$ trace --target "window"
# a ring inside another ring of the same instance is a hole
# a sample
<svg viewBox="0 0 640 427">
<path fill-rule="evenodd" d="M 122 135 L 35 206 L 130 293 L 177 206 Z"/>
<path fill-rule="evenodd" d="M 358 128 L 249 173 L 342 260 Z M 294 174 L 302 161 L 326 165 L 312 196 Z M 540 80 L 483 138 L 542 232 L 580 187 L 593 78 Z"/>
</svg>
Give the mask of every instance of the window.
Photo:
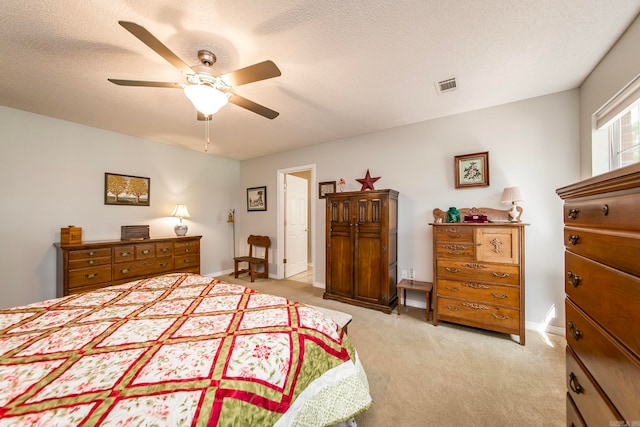
<svg viewBox="0 0 640 427">
<path fill-rule="evenodd" d="M 639 121 L 640 111 L 640 102 L 636 102 L 625 112 L 619 117 L 613 120 L 607 127 L 610 153 L 610 170 L 617 169 L 640 161 Z"/>
</svg>

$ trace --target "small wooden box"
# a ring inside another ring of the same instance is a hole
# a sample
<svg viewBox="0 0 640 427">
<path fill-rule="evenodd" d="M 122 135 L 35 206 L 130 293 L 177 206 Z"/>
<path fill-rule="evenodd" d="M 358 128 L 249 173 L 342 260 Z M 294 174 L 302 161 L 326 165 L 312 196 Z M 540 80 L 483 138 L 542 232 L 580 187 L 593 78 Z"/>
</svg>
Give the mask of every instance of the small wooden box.
<svg viewBox="0 0 640 427">
<path fill-rule="evenodd" d="M 78 244 L 82 243 L 82 227 L 76 227 L 71 225 L 65 228 L 61 228 L 61 232 L 60 243 L 63 244 Z"/>
<path fill-rule="evenodd" d="M 121 226 L 121 240 L 150 239 L 149 229 L 149 225 L 129 225 L 127 226 Z"/>
</svg>

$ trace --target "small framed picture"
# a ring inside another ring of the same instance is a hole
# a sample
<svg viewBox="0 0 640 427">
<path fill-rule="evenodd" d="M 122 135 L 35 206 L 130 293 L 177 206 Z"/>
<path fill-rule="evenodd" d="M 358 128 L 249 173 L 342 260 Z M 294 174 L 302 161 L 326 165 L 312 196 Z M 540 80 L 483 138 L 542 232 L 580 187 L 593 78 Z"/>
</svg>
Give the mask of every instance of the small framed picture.
<svg viewBox="0 0 640 427">
<path fill-rule="evenodd" d="M 267 190 L 266 186 L 247 188 L 247 211 L 267 211 Z"/>
<path fill-rule="evenodd" d="M 336 191 L 336 181 L 329 181 L 325 182 L 321 182 L 318 184 L 319 186 L 318 194 L 320 199 L 326 198 L 326 194 L 331 193 L 335 193 Z"/>
<path fill-rule="evenodd" d="M 140 206 L 150 206 L 150 178 L 144 177 L 124 175 L 112 173 L 105 173 L 104 205 L 111 205 Z"/>
<path fill-rule="evenodd" d="M 489 152 L 480 152 L 471 154 L 455 156 L 455 188 L 478 187 L 489 186 Z"/>
</svg>

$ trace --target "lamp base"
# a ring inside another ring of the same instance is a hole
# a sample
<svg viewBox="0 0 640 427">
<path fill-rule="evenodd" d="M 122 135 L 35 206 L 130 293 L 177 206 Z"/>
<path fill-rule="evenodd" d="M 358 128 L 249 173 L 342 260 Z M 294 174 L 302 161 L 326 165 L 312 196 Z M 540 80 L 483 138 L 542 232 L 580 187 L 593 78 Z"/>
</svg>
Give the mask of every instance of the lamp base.
<svg viewBox="0 0 640 427">
<path fill-rule="evenodd" d="M 174 227 L 174 231 L 177 236 L 185 236 L 188 230 L 188 229 L 187 225 L 180 223 Z"/>
<path fill-rule="evenodd" d="M 517 209 L 517 205 L 515 203 L 512 205 L 512 209 L 509 212 L 510 221 L 513 222 L 519 222 L 517 218 L 518 218 L 519 213 Z"/>
</svg>

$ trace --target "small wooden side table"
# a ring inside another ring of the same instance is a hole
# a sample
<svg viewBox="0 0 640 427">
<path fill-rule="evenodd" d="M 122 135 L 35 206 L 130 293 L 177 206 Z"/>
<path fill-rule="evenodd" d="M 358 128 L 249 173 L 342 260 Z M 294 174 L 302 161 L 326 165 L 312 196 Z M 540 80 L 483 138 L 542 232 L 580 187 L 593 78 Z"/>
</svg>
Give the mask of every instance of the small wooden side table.
<svg viewBox="0 0 640 427">
<path fill-rule="evenodd" d="M 411 279 L 402 279 L 397 285 L 398 290 L 402 289 L 402 297 L 400 303 L 398 306 L 398 315 L 400 315 L 401 310 L 402 300 L 404 300 L 404 305 L 406 308 L 406 293 L 407 289 L 425 292 L 426 298 L 426 320 L 429 321 L 431 299 L 433 286 L 432 282 L 419 281 Z"/>
</svg>

